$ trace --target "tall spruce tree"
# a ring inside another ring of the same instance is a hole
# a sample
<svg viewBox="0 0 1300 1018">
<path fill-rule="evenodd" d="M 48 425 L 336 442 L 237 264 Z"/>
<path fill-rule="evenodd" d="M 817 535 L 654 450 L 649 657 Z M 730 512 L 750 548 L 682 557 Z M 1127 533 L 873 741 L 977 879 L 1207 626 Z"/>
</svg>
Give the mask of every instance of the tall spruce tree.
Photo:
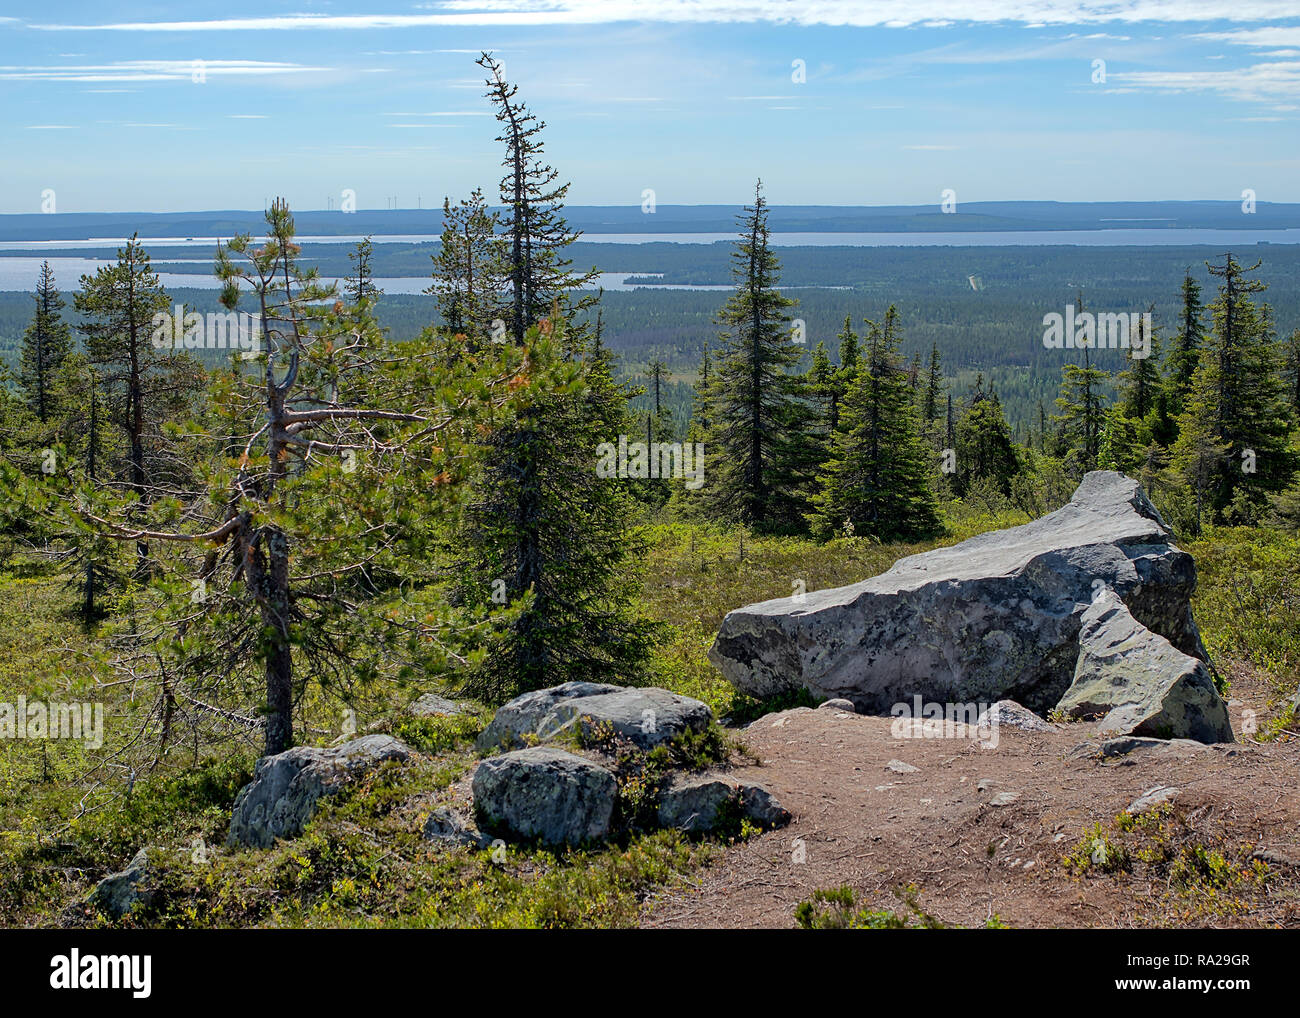
<svg viewBox="0 0 1300 1018">
<path fill-rule="evenodd" d="M 62 365 L 72 348 L 71 329 L 61 316 L 65 305 L 57 288 L 53 271 L 48 261 L 43 261 L 34 296 L 35 308 L 33 318 L 22 336 L 19 375 L 19 381 L 25 394 L 27 406 L 42 424 L 46 424 L 59 412 L 56 379 Z"/>
<path fill-rule="evenodd" d="M 572 328 L 576 312 L 595 303 L 595 296 L 577 297 L 577 291 L 596 278 L 597 270 L 574 274 L 564 252 L 581 234 L 570 229 L 563 215 L 563 204 L 570 184 L 559 182 L 559 171 L 544 161 L 544 147 L 540 136 L 546 125 L 532 114 L 524 103 L 516 100 L 518 86 L 507 83 L 501 64 L 485 51 L 476 62 L 487 72 L 487 95 L 503 132 L 495 139 L 506 146 L 502 164 L 507 170 L 500 182 L 500 197 L 505 210 L 501 225 L 506 243 L 505 259 L 510 301 L 501 314 L 515 343 L 522 344 L 526 330 L 554 312 L 556 302 Z M 571 343 L 580 333 L 570 327 Z"/>
<path fill-rule="evenodd" d="M 1204 307 L 1202 303 L 1200 286 L 1192 276 L 1189 266 L 1182 283 L 1182 306 L 1179 323 L 1179 330 L 1169 348 L 1166 367 L 1166 382 L 1170 396 L 1169 405 L 1170 413 L 1175 417 L 1182 413 L 1185 401 L 1191 389 L 1193 375 L 1198 365 L 1204 334 Z"/>
<path fill-rule="evenodd" d="M 710 428 L 706 439 L 707 479 L 702 495 L 714 513 L 763 529 L 801 527 L 804 496 L 816 464 L 808 449 L 810 416 L 802 375 L 793 372 L 801 353 L 791 339 L 787 309 L 798 303 L 778 292 L 779 263 L 769 244 L 768 207 L 759 181 L 753 206 L 746 206 L 741 221 L 741 237 L 730 257 L 736 289 L 717 318 L 723 329 L 715 377 L 710 389 Z"/>
</svg>

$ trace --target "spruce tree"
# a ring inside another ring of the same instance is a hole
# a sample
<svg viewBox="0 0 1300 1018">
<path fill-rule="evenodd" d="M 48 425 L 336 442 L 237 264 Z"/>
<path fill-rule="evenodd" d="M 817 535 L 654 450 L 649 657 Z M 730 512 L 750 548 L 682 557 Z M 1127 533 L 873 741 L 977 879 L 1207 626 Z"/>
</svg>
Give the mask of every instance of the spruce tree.
<svg viewBox="0 0 1300 1018">
<path fill-rule="evenodd" d="M 490 337 L 492 323 L 499 310 L 500 297 L 505 279 L 506 268 L 502 261 L 502 246 L 496 235 L 498 217 L 488 209 L 481 188 L 475 188 L 468 199 L 463 199 L 454 206 L 445 198 L 443 207 L 444 227 L 438 252 L 434 256 L 434 282 L 426 292 L 436 295 L 439 312 L 449 332 L 467 336 L 471 350 L 475 349 Z"/>
<path fill-rule="evenodd" d="M 18 378 L 28 407 L 41 424 L 48 424 L 58 411 L 55 380 L 64 361 L 72 349 L 71 330 L 61 315 L 65 305 L 56 286 L 54 274 L 49 262 L 42 263 L 34 296 L 35 308 L 33 319 L 22 336 L 20 365 Z"/>
<path fill-rule="evenodd" d="M 825 538 L 846 530 L 885 541 L 912 539 L 937 532 L 940 526 L 930 475 L 931 452 L 920 438 L 918 416 L 907 374 L 899 360 L 896 310 L 891 305 L 883 327 L 870 321 L 864 362 L 846 394 L 841 429 L 835 436 L 833 455 L 819 479 L 821 486 L 809 518 L 815 533 Z"/>
<path fill-rule="evenodd" d="M 524 103 L 516 100 L 518 86 L 507 83 L 501 65 L 484 51 L 476 62 L 487 72 L 487 95 L 503 132 L 495 139 L 506 146 L 502 164 L 507 170 L 500 183 L 500 197 L 505 210 L 500 226 L 506 242 L 505 258 L 510 301 L 501 314 L 515 343 L 523 344 L 525 330 L 551 314 L 557 301 L 571 327 L 577 311 L 595 304 L 594 295 L 575 300 L 576 291 L 597 278 L 597 270 L 575 274 L 563 251 L 581 235 L 568 227 L 562 208 L 570 184 L 559 182 L 558 171 L 544 161 L 544 146 L 540 136 L 546 125 L 532 114 Z"/>
<path fill-rule="evenodd" d="M 206 383 L 200 363 L 175 347 L 181 343 L 202 342 L 203 328 L 191 329 L 174 320 L 172 302 L 151 267 L 149 256 L 134 235 L 118 253 L 117 261 L 81 278 L 82 289 L 75 295 L 75 308 L 82 317 L 88 357 L 104 396 L 104 424 L 119 433 L 125 446 L 125 463 L 103 465 L 101 476 L 124 485 L 142 509 L 168 494 L 187 468 L 166 453 L 161 436 L 163 425 L 189 413 L 191 402 Z M 137 541 L 137 576 L 142 576 L 148 565 L 148 541 Z M 158 315 L 171 324 L 160 327 Z"/>
<path fill-rule="evenodd" d="M 761 529 L 800 527 L 804 494 L 816 465 L 808 459 L 810 413 L 802 377 L 793 371 L 801 356 L 789 333 L 787 309 L 798 302 L 779 293 L 779 263 L 769 244 L 768 209 L 759 181 L 753 205 L 744 209 L 741 237 L 732 254 L 732 274 L 737 287 L 720 314 L 722 344 L 710 393 L 710 427 L 706 440 L 707 480 L 702 494 L 714 513 Z"/>
<path fill-rule="evenodd" d="M 1192 276 L 1189 266 L 1182 284 L 1182 306 L 1179 330 L 1169 349 L 1166 368 L 1166 379 L 1170 397 L 1170 413 L 1175 417 L 1182 413 L 1185 400 L 1190 392 L 1193 375 L 1198 365 L 1204 334 L 1204 307 L 1201 302 L 1201 288 Z"/>
</svg>

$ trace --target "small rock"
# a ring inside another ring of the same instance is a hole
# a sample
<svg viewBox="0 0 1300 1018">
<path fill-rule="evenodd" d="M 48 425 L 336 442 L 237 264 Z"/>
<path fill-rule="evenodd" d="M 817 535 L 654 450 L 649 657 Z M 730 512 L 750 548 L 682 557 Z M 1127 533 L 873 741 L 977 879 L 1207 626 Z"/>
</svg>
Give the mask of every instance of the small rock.
<svg viewBox="0 0 1300 1018">
<path fill-rule="evenodd" d="M 470 709 L 468 705 L 462 702 L 455 701 L 435 693 L 426 693 L 409 705 L 408 712 L 419 717 L 447 716 L 467 713 Z"/>
<path fill-rule="evenodd" d="M 856 706 L 850 701 L 843 698 L 833 698 L 825 701 L 818 705 L 817 709 L 834 710 L 839 710 L 851 713 L 856 713 Z"/>
<path fill-rule="evenodd" d="M 1188 749 L 1203 750 L 1208 747 L 1194 740 L 1180 739 L 1168 740 L 1148 737 L 1130 736 L 1122 736 L 1103 741 L 1099 746 L 1084 744 L 1076 748 L 1076 753 L 1083 755 L 1098 755 L 1104 758 L 1112 758 L 1127 755 L 1137 750 L 1158 750 L 1167 749 L 1184 750 Z"/>
<path fill-rule="evenodd" d="M 1172 786 L 1155 786 L 1144 793 L 1130 804 L 1126 811 L 1133 815 L 1137 815 L 1160 804 L 1171 801 L 1179 794 L 1179 789 Z"/>
<path fill-rule="evenodd" d="M 145 884 L 148 873 L 148 848 L 141 848 L 124 870 L 105 877 L 91 891 L 86 902 L 115 919 L 119 919 L 138 904 L 147 905 L 153 896 Z"/>
<path fill-rule="evenodd" d="M 1270 848 L 1263 848 L 1252 852 L 1252 858 L 1257 859 L 1273 866 L 1300 867 L 1300 857 Z"/>
<path fill-rule="evenodd" d="M 731 806 L 739 815 L 766 829 L 784 826 L 790 822 L 790 815 L 762 786 L 743 783 L 725 776 L 704 775 L 677 780 L 661 794 L 658 815 L 659 824 L 666 828 L 673 828 L 690 833 L 705 833 L 716 829 Z"/>
<path fill-rule="evenodd" d="M 1026 731 L 1047 732 L 1056 730 L 1055 726 L 1050 724 L 1034 713 L 1013 700 L 1001 700 L 994 703 L 979 717 L 978 724 L 981 728 L 1004 725 Z"/>
<path fill-rule="evenodd" d="M 465 846 L 482 849 L 488 847 L 493 839 L 488 835 L 480 831 L 469 822 L 446 807 L 439 807 L 434 810 L 423 827 L 422 834 L 426 840 L 443 843 L 455 847 Z"/>
<path fill-rule="evenodd" d="M 475 809 L 488 831 L 505 833 L 524 839 L 536 839 L 547 845 L 578 845 L 602 839 L 609 835 L 617 791 L 615 774 L 599 764 L 569 752 L 549 747 L 533 747 L 486 759 L 476 767 L 472 780 Z"/>
<path fill-rule="evenodd" d="M 894 773 L 902 774 L 915 773 L 919 772 L 919 768 L 897 759 L 892 759 L 885 765 L 885 769 Z"/>
</svg>

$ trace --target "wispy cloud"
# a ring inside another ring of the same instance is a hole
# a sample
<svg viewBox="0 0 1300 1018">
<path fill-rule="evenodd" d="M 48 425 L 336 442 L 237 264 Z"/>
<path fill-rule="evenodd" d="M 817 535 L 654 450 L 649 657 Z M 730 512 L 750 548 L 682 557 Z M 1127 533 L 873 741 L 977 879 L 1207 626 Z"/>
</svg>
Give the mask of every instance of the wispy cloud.
<svg viewBox="0 0 1300 1018">
<path fill-rule="evenodd" d="M 876 0 L 870 4 L 859 0 L 755 0 L 742 4 L 729 0 L 450 0 L 436 12 L 413 14 L 299 14 L 168 21 L 138 21 L 95 24 L 34 24 L 29 27 L 51 31 L 89 31 L 174 32 L 401 29 L 419 27 L 531 27 L 645 21 L 677 23 L 757 23 L 873 27 L 937 26 L 958 23 L 1020 23 L 1032 26 L 1154 22 L 1179 23 L 1214 21 L 1255 22 L 1296 17 L 1294 0 Z"/>
<path fill-rule="evenodd" d="M 0 66 L 0 80 L 28 80 L 77 82 L 162 81 L 193 80 L 196 73 L 208 77 L 261 76 L 327 71 L 329 68 L 274 61 L 230 60 L 139 60 L 98 64 L 63 66 L 46 65 Z"/>
</svg>

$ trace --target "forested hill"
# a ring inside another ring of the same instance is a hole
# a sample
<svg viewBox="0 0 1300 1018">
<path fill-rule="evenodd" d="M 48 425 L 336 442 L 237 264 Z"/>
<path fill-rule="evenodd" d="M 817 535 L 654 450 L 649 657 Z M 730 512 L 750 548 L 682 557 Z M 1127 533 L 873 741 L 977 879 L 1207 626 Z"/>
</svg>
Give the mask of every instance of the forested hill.
<svg viewBox="0 0 1300 1018">
<path fill-rule="evenodd" d="M 1174 202 L 960 202 L 950 214 L 941 210 L 942 195 L 936 195 L 934 204 L 915 206 L 775 206 L 771 211 L 771 232 L 850 232 L 1084 230 L 1117 229 L 1300 229 L 1300 204 L 1256 201 L 1253 213 L 1244 214 L 1242 200 Z M 120 238 L 137 231 L 143 236 L 229 236 L 241 232 L 255 232 L 262 227 L 262 210 L 222 210 L 212 211 L 155 213 L 122 212 L 104 213 L 14 214 L 0 216 L 0 245 L 3 241 Z M 567 206 L 566 215 L 572 228 L 589 233 L 732 232 L 741 206 L 657 204 L 652 214 L 642 210 L 646 198 L 636 193 L 625 206 Z M 363 209 L 341 215 L 339 196 L 331 196 L 335 209 L 295 211 L 301 237 L 367 234 L 440 234 L 443 213 L 435 196 L 420 199 L 425 208 Z"/>
</svg>

